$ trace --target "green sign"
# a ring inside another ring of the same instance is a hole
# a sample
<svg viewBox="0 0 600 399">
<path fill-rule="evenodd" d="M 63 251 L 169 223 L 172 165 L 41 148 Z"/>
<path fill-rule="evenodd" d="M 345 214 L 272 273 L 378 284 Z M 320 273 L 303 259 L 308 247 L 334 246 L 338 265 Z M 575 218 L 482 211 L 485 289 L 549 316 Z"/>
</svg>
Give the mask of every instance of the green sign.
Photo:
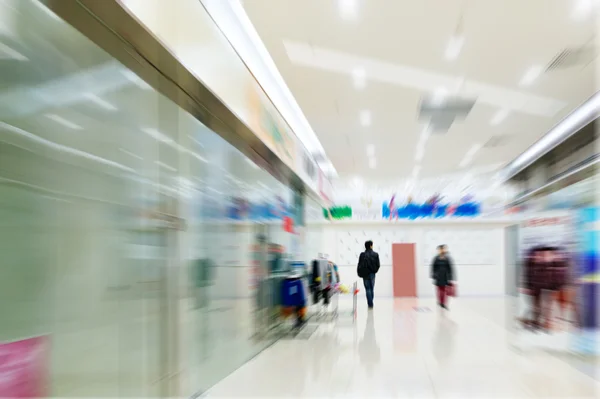
<svg viewBox="0 0 600 399">
<path fill-rule="evenodd" d="M 331 214 L 331 218 L 334 219 L 339 220 L 347 218 L 352 218 L 352 208 L 348 206 L 344 206 L 342 207 L 334 207 L 327 209 L 323 208 L 323 214 L 326 219 L 329 219 Z"/>
</svg>

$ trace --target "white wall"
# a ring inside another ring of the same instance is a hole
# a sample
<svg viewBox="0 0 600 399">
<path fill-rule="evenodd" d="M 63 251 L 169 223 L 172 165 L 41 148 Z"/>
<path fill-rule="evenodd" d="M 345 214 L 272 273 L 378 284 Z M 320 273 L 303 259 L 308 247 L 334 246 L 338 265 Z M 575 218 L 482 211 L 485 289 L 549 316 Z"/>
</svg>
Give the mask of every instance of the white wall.
<svg viewBox="0 0 600 399">
<path fill-rule="evenodd" d="M 391 248 L 392 243 L 416 243 L 417 279 L 417 296 L 422 297 L 434 296 L 434 290 L 429 277 L 429 269 L 437 244 L 447 244 L 454 260 L 460 296 L 500 296 L 505 294 L 506 267 L 505 262 L 505 227 L 513 223 L 505 221 L 490 222 L 464 221 L 389 222 L 385 221 L 367 222 L 340 222 L 322 223 L 322 251 L 329 254 L 329 258 L 338 264 L 343 282 L 350 283 L 357 280 L 356 271 L 357 260 L 366 240 L 373 239 L 375 250 L 380 253 L 381 268 L 376 280 L 376 292 L 379 297 L 393 297 L 392 263 Z M 317 228 L 312 225 L 309 230 Z"/>
</svg>

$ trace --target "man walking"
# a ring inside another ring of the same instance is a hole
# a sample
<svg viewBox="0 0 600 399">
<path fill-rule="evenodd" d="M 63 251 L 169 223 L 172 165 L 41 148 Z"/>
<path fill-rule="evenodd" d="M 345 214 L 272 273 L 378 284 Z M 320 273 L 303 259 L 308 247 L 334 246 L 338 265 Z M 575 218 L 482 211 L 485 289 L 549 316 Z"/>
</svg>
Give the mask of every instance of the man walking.
<svg viewBox="0 0 600 399">
<path fill-rule="evenodd" d="M 373 308 L 375 277 L 380 268 L 380 262 L 378 254 L 373 249 L 373 242 L 370 240 L 365 243 L 365 251 L 360 254 L 357 269 L 358 276 L 363 279 L 369 310 Z"/>
</svg>

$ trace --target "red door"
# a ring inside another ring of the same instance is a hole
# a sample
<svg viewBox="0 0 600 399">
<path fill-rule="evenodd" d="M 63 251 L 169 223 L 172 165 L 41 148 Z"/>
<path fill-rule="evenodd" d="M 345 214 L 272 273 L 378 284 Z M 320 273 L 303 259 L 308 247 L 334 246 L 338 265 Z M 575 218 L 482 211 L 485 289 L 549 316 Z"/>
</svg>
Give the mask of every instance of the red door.
<svg viewBox="0 0 600 399">
<path fill-rule="evenodd" d="M 393 293 L 394 297 L 416 297 L 416 274 L 415 251 L 415 243 L 398 243 L 396 244 L 392 244 L 392 265 L 393 287 Z"/>
</svg>

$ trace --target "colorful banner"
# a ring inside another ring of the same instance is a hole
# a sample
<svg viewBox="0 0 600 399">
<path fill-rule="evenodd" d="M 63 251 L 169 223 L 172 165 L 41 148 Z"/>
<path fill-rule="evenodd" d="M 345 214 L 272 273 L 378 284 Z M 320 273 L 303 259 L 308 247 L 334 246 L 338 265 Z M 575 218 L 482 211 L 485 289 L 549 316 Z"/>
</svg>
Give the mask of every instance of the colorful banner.
<svg viewBox="0 0 600 399">
<path fill-rule="evenodd" d="M 48 396 L 49 373 L 48 366 L 49 357 L 48 350 L 49 344 L 47 336 L 41 336 L 17 341 L 0 343 L 0 397 L 5 398 L 39 398 Z"/>
</svg>

